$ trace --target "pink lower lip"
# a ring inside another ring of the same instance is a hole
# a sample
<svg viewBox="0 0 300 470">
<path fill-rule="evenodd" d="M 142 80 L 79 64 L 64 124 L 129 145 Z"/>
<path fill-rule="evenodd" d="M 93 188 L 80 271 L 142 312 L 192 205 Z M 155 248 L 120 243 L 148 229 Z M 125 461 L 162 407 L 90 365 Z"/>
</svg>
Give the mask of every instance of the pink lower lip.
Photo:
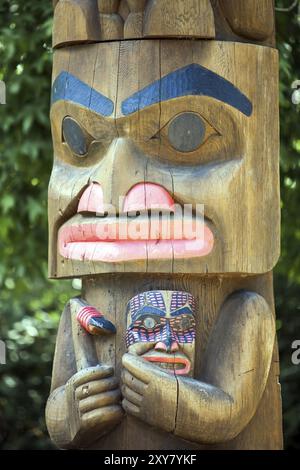
<svg viewBox="0 0 300 470">
<path fill-rule="evenodd" d="M 162 235 L 158 233 L 151 239 L 126 240 L 120 239 L 116 240 L 106 235 L 101 238 L 99 227 L 99 222 L 91 223 L 68 225 L 62 227 L 59 232 L 58 241 L 59 252 L 64 258 L 68 259 L 84 261 L 96 261 L 112 263 L 130 261 L 162 259 L 182 259 L 200 257 L 206 256 L 212 251 L 214 243 L 214 236 L 208 226 L 204 223 L 202 239 L 161 239 Z M 100 225 L 103 233 L 103 224 Z"/>
</svg>

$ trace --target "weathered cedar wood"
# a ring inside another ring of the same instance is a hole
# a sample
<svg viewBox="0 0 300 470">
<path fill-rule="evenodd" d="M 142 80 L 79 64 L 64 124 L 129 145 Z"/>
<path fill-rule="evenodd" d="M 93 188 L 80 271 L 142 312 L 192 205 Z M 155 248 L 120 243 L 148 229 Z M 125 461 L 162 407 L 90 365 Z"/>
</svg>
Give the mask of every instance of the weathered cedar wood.
<svg viewBox="0 0 300 470">
<path fill-rule="evenodd" d="M 216 39 L 220 40 L 245 42 L 252 41 L 259 44 L 274 46 L 274 15 L 273 0 L 58 0 L 54 0 L 54 16 L 53 47 L 64 47 L 70 44 L 128 39 L 153 38 L 166 37 Z"/>
<path fill-rule="evenodd" d="M 46 410 L 47 427 L 54 443 L 60 448 L 111 449 L 282 449 L 281 401 L 275 320 L 272 271 L 279 257 L 280 237 L 278 86 L 278 55 L 274 47 L 274 8 L 272 0 L 173 0 L 55 0 L 53 42 L 54 47 L 53 84 L 59 75 L 69 74 L 62 93 L 50 110 L 54 150 L 54 163 L 49 188 L 49 273 L 52 278 L 83 278 L 82 298 L 103 313 L 116 326 L 117 334 L 108 337 L 91 336 L 77 322 L 76 317 L 80 303 L 71 298 L 62 314 L 56 344 L 51 391 Z M 119 198 L 141 183 L 145 191 L 148 183 L 159 185 L 178 205 L 204 203 L 206 222 L 214 237 L 214 247 L 210 254 L 201 258 L 177 257 L 172 243 L 167 259 L 158 259 L 148 251 L 145 259 L 110 263 L 98 261 L 94 255 L 88 260 L 67 259 L 59 252 L 58 235 L 61 227 L 69 228 L 86 216 L 77 213 L 79 201 L 91 182 L 102 190 L 105 203 L 119 207 Z M 126 352 L 126 303 L 137 294 L 152 290 L 174 290 L 190 292 L 197 300 L 194 378 L 170 374 Z M 195 113 L 206 127 L 202 145 L 192 152 L 179 152 L 173 144 L 178 138 L 169 126 L 177 116 Z M 62 132 L 63 119 L 68 116 L 79 123 L 90 149 L 85 157 L 73 154 Z M 181 85 L 200 69 L 202 74 L 214 72 L 219 78 L 207 93 L 180 95 Z M 70 77 L 77 78 L 76 96 L 84 95 L 84 105 L 77 105 L 68 98 Z M 95 111 L 96 97 L 114 105 L 110 114 L 101 116 Z M 155 103 L 147 107 L 136 93 L 151 85 Z M 181 77 L 164 88 L 161 81 L 177 70 L 183 70 Z M 161 99 L 165 91 L 178 93 L 175 99 Z M 219 90 L 226 91 L 222 102 Z"/>
</svg>

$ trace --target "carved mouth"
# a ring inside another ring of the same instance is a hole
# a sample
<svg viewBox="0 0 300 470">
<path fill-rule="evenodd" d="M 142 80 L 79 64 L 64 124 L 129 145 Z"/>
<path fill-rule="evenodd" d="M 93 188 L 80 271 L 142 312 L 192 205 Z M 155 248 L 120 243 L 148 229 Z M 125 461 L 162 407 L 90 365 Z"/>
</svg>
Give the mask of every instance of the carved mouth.
<svg viewBox="0 0 300 470">
<path fill-rule="evenodd" d="M 171 374 L 180 375 L 188 375 L 191 369 L 191 363 L 187 357 L 180 353 L 170 354 L 158 353 L 154 351 L 149 352 L 141 357 L 149 362 L 154 363 L 159 367 L 163 369 L 167 372 Z"/>
<path fill-rule="evenodd" d="M 149 217 L 148 211 L 143 214 L 139 214 L 136 218 L 131 218 L 126 214 L 122 214 L 116 217 L 100 217 L 77 214 L 60 228 L 58 236 L 58 245 L 59 251 L 63 258 L 84 261 L 100 261 L 109 263 L 150 259 L 176 259 L 202 257 L 207 255 L 212 251 L 214 243 L 214 235 L 205 220 L 201 225 L 193 216 L 188 220 L 169 213 L 169 218 Z"/>
</svg>

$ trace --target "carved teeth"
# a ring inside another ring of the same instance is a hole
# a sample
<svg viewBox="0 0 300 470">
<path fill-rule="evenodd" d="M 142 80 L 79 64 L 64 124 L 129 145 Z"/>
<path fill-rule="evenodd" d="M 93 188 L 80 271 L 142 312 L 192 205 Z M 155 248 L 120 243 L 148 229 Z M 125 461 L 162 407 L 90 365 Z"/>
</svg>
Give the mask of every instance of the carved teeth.
<svg viewBox="0 0 300 470">
<path fill-rule="evenodd" d="M 182 369 L 186 366 L 185 365 L 181 363 L 177 363 L 159 362 L 154 363 L 161 368 L 167 369 L 170 370 L 177 370 Z"/>
</svg>

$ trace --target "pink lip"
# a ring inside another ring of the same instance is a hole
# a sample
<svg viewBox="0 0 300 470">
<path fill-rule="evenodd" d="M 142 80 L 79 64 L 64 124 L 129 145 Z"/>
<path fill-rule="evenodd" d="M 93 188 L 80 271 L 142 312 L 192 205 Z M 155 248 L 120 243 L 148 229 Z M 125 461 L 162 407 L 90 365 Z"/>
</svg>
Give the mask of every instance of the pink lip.
<svg viewBox="0 0 300 470">
<path fill-rule="evenodd" d="M 185 375 L 189 374 L 191 368 L 191 364 L 190 363 L 187 359 L 180 357 L 175 356 L 171 356 L 168 358 L 164 356 L 160 357 L 161 356 L 150 356 L 144 355 L 143 358 L 149 362 L 169 363 L 174 364 L 181 364 L 186 366 L 182 369 L 178 369 L 170 370 L 170 371 L 166 369 L 165 371 L 172 374 L 175 373 L 175 375 Z"/>
<path fill-rule="evenodd" d="M 145 221 L 138 223 L 140 237 L 131 237 L 129 233 L 122 237 L 122 223 L 117 224 L 104 222 L 93 218 L 91 222 L 87 220 L 84 224 L 83 219 L 78 223 L 67 223 L 59 229 L 58 240 L 58 245 L 60 254 L 67 259 L 86 261 L 98 261 L 112 263 L 116 262 L 135 261 L 148 259 L 152 260 L 157 259 L 180 259 L 200 257 L 206 256 L 212 251 L 214 243 L 214 237 L 212 232 L 208 226 L 204 223 L 203 228 L 203 237 L 191 239 L 175 239 L 176 237 L 169 239 L 164 239 L 164 235 L 159 227 L 153 232 L 149 233 L 149 228 Z M 174 231 L 169 233 L 176 233 L 176 225 L 179 221 L 172 222 Z"/>
</svg>

